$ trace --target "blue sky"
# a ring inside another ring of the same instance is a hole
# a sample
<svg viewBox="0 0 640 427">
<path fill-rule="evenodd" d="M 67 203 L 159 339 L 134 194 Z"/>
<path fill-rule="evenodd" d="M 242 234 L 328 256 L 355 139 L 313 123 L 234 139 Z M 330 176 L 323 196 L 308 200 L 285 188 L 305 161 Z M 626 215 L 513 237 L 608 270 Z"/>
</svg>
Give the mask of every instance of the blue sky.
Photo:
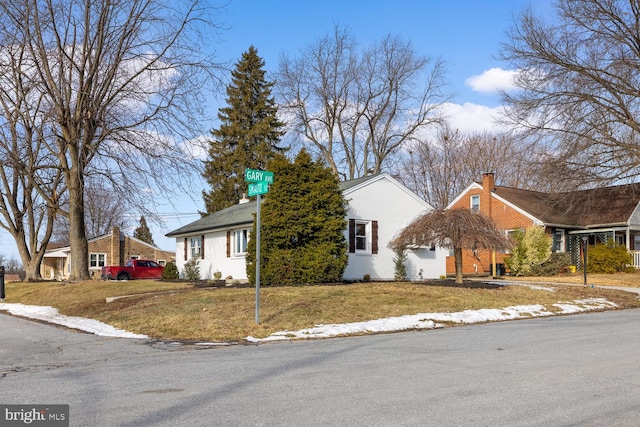
<svg viewBox="0 0 640 427">
<path fill-rule="evenodd" d="M 466 130 L 491 128 L 491 116 L 500 108 L 494 88 L 508 83 L 509 71 L 506 64 L 497 59 L 497 54 L 514 19 L 524 7 L 531 5 L 542 15 L 549 15 L 551 8 L 551 0 L 323 0 L 230 0 L 229 4 L 218 12 L 223 25 L 219 38 L 211 44 L 219 61 L 235 63 L 250 45 L 254 45 L 265 62 L 266 74 L 277 69 L 281 54 L 295 55 L 310 42 L 331 32 L 335 24 L 347 27 L 358 42 L 366 46 L 388 34 L 399 35 L 411 42 L 418 53 L 444 59 L 447 64 L 447 80 L 451 90 L 455 95 L 449 110 L 454 127 Z M 164 234 L 197 219 L 196 211 L 203 209 L 200 192 L 191 199 L 176 201 L 175 211 L 183 214 L 192 213 L 175 219 L 168 219 L 163 226 L 149 224 L 155 241 L 162 249 L 175 250 L 175 240 L 165 238 Z M 0 235 L 0 253 L 18 258 L 14 243 L 10 235 L 2 231 Z M 215 116 L 222 105 L 219 100 L 211 100 L 211 116 Z"/>
<path fill-rule="evenodd" d="M 277 68 L 281 52 L 294 55 L 308 43 L 331 32 L 334 24 L 346 26 L 360 43 L 365 45 L 388 34 L 399 35 L 412 42 L 417 52 L 430 56 L 443 57 L 448 63 L 448 81 L 458 94 L 454 101 L 459 103 L 470 102 L 493 106 L 498 105 L 494 95 L 473 91 L 465 82 L 469 77 L 480 74 L 492 68 L 505 66 L 496 57 L 500 43 L 515 17 L 523 7 L 532 4 L 537 11 L 544 12 L 549 9 L 550 0 L 343 0 L 339 1 L 295 0 L 266 1 L 250 0 L 231 0 L 230 5 L 220 14 L 230 28 L 220 34 L 222 44 L 217 50 L 222 59 L 235 62 L 252 43 L 265 61 L 265 68 L 269 71 Z"/>
</svg>

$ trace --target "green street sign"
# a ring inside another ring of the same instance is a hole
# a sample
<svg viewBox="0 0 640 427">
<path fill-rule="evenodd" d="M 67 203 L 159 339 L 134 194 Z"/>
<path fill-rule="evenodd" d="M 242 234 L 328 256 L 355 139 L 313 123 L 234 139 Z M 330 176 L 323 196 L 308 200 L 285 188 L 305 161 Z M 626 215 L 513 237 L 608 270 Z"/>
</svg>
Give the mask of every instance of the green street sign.
<svg viewBox="0 0 640 427">
<path fill-rule="evenodd" d="M 245 169 L 245 182 L 251 183 L 266 182 L 269 184 L 273 184 L 274 176 L 273 172 L 268 171 L 249 169 Z"/>
<path fill-rule="evenodd" d="M 266 181 L 259 181 L 261 182 L 250 183 L 248 186 L 248 196 L 250 197 L 267 193 L 269 188 L 269 183 Z"/>
</svg>

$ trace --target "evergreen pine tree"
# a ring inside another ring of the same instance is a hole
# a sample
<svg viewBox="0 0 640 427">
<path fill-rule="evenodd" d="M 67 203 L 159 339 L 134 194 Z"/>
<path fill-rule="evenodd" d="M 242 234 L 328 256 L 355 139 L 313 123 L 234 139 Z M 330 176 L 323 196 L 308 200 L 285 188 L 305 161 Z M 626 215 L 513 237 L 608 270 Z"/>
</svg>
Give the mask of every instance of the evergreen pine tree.
<svg viewBox="0 0 640 427">
<path fill-rule="evenodd" d="M 139 226 L 134 230 L 133 237 L 155 246 L 153 239 L 152 234 L 147 224 L 145 217 L 141 215 Z"/>
<path fill-rule="evenodd" d="M 258 56 L 256 48 L 252 46 L 244 53 L 231 74 L 232 80 L 226 90 L 228 106 L 219 110 L 218 117 L 221 123 L 220 127 L 212 131 L 213 139 L 209 142 L 208 159 L 204 163 L 203 176 L 211 187 L 210 192 L 202 191 L 206 213 L 216 212 L 237 203 L 247 191 L 247 183 L 243 181 L 245 168 L 264 169 L 266 163 L 278 153 L 282 153 L 284 149 L 278 146 L 280 139 L 284 133 L 281 129 L 285 125 L 276 118 L 277 108 L 271 94 L 273 83 L 265 80 L 264 61 Z"/>
<path fill-rule="evenodd" d="M 282 156 L 270 163 L 269 170 L 274 172 L 274 181 L 261 206 L 261 284 L 270 285 L 284 285 L 331 282 L 341 280 L 347 264 L 348 257 L 346 240 L 344 234 L 346 227 L 346 204 L 335 175 L 319 160 L 314 161 L 308 153 L 303 149 L 292 163 Z M 250 281 L 255 284 L 255 239 L 251 239 L 248 246 L 247 261 L 247 273 Z"/>
</svg>

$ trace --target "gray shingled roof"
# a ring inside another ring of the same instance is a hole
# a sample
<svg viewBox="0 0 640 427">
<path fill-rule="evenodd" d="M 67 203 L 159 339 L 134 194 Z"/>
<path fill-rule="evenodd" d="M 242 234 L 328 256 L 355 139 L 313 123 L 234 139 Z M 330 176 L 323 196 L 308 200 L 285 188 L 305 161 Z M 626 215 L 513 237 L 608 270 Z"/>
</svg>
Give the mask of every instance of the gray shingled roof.
<svg viewBox="0 0 640 427">
<path fill-rule="evenodd" d="M 182 227 L 167 233 L 165 237 L 175 237 L 181 235 L 197 233 L 203 231 L 209 231 L 219 229 L 227 229 L 235 226 L 252 224 L 256 210 L 256 201 L 252 201 L 247 203 L 235 205 L 217 212 L 210 214 Z M 340 189 L 344 191 L 369 180 L 378 175 L 372 175 L 352 180 L 339 182 Z"/>
<path fill-rule="evenodd" d="M 212 213 L 193 222 L 166 234 L 167 237 L 175 237 L 179 235 L 197 233 L 197 232 L 228 228 L 239 225 L 252 224 L 256 207 L 256 201 L 252 201 L 247 203 L 235 205 L 217 212 Z"/>
<path fill-rule="evenodd" d="M 559 224 L 580 226 L 585 227 L 609 224 L 622 224 L 627 222 L 640 202 L 640 183 L 632 184 L 578 191 L 569 193 L 544 193 L 507 187 L 496 186 L 494 192 L 499 196 L 532 215 L 547 224 Z"/>
<path fill-rule="evenodd" d="M 344 191 L 363 183 L 376 177 L 381 174 L 373 174 L 375 175 L 371 175 L 351 180 L 345 181 L 341 181 L 339 184 L 341 190 Z"/>
</svg>

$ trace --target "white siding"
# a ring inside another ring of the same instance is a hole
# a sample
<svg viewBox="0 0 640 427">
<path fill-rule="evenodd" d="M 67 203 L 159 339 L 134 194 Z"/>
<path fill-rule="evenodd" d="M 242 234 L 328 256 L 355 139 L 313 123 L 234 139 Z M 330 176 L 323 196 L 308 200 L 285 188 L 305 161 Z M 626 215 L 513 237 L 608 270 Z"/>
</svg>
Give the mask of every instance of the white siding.
<svg viewBox="0 0 640 427">
<path fill-rule="evenodd" d="M 378 221 L 378 254 L 372 254 L 350 253 L 348 265 L 344 275 L 346 280 L 362 280 L 367 273 L 373 280 L 393 280 L 395 272 L 393 259 L 396 254 L 386 245 L 395 237 L 396 233 L 411 222 L 416 217 L 431 210 L 427 204 L 387 175 L 383 175 L 378 179 L 367 181 L 364 185 L 345 191 L 345 198 L 349 201 L 347 218 Z M 437 247 L 435 251 L 430 251 L 428 247 L 407 251 L 407 260 L 405 264 L 407 269 L 407 279 L 416 280 L 423 278 L 437 278 L 446 273 L 446 256 L 449 252 Z M 348 240 L 348 230 L 344 235 Z"/>
<path fill-rule="evenodd" d="M 632 225 L 640 225 L 640 202 L 636 207 L 629 220 L 629 224 Z"/>
<path fill-rule="evenodd" d="M 344 197 L 349 201 L 347 218 L 366 221 L 378 221 L 378 253 L 350 253 L 348 264 L 343 277 L 348 280 L 362 280 L 367 273 L 372 280 L 393 280 L 395 271 L 393 261 L 395 254 L 387 245 L 396 233 L 421 214 L 430 211 L 431 207 L 417 196 L 388 175 L 383 174 L 344 191 Z M 214 271 L 220 271 L 223 279 L 230 275 L 235 280 L 247 280 L 245 256 L 227 257 L 227 230 L 205 233 L 204 253 L 206 257 L 199 262 L 201 279 L 212 279 Z M 446 258 L 448 251 L 438 248 L 434 251 L 424 248 L 407 251 L 406 269 L 408 274 L 407 279 L 413 280 L 437 278 L 446 273 Z M 176 237 L 176 263 L 181 276 L 184 268 L 184 238 L 189 236 Z M 345 230 L 345 236 L 348 241 L 348 230 Z"/>
<path fill-rule="evenodd" d="M 227 257 L 227 243 L 226 231 L 219 231 L 205 234 L 204 243 L 204 248 L 205 258 L 199 260 L 200 278 L 204 280 L 214 279 L 213 273 L 219 270 L 222 274 L 222 280 L 231 275 L 234 280 L 247 281 L 245 256 L 235 256 Z M 181 276 L 183 271 L 185 262 L 184 257 L 184 237 L 176 238 L 177 245 L 176 260 L 176 264 Z M 187 253 L 189 257 L 188 249 Z"/>
</svg>

